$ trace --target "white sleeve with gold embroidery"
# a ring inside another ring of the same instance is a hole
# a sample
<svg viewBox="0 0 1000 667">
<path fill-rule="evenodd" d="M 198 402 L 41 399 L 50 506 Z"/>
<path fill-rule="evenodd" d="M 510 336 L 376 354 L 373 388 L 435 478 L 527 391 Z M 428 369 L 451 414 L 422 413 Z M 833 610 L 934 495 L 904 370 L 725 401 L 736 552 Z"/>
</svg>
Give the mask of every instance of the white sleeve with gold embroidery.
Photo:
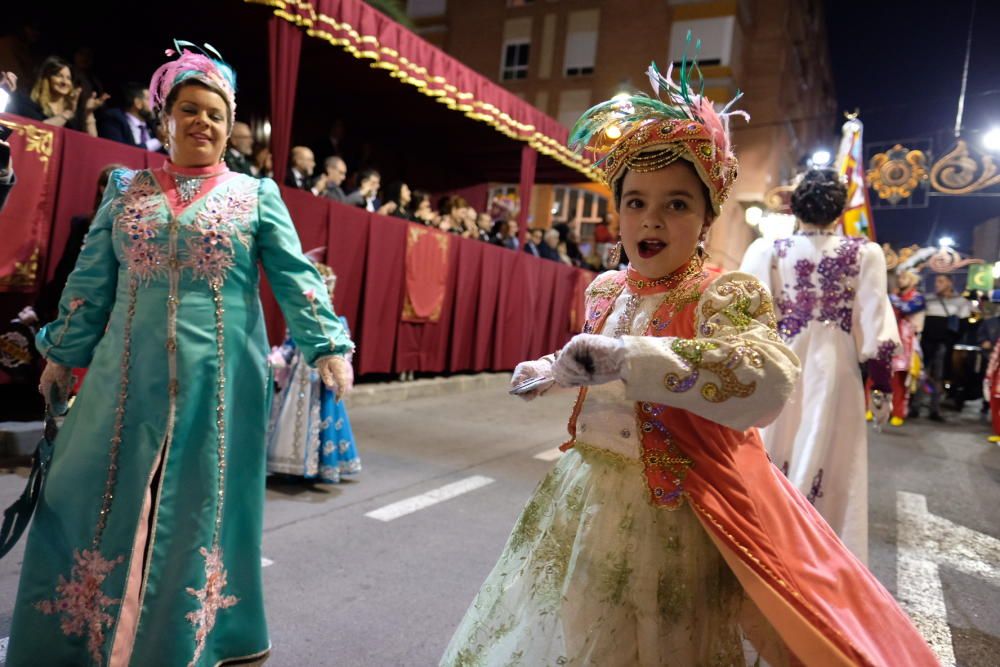
<svg viewBox="0 0 1000 667">
<path fill-rule="evenodd" d="M 622 375 L 628 400 L 662 404 L 686 410 L 727 427 L 742 431 L 754 426 L 766 426 L 778 416 L 799 375 L 800 361 L 776 333 L 775 317 L 770 295 L 758 279 L 748 274 L 735 272 L 722 275 L 703 293 L 697 306 L 694 338 L 623 336 L 627 355 Z"/>
</svg>

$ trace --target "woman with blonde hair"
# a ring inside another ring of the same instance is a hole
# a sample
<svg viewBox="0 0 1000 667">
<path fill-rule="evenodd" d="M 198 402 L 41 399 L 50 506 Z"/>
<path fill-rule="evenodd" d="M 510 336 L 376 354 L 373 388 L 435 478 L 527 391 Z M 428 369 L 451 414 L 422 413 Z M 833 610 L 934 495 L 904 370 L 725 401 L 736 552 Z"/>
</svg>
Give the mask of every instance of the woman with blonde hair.
<svg viewBox="0 0 1000 667">
<path fill-rule="evenodd" d="M 74 86 L 70 64 L 57 56 L 49 56 L 41 65 L 36 82 L 27 96 L 20 92 L 14 94 L 9 112 L 48 124 L 86 132 L 92 136 L 98 136 L 94 113 L 109 99 L 107 94 L 99 96 L 95 93 L 88 95 L 81 105 L 80 100 L 82 89 Z"/>
</svg>

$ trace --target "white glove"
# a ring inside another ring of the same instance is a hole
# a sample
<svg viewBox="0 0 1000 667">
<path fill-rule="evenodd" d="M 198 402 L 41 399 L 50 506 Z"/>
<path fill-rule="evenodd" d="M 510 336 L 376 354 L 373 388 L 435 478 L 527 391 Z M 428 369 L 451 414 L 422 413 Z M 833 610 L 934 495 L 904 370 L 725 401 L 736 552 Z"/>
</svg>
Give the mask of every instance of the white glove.
<svg viewBox="0 0 1000 667">
<path fill-rule="evenodd" d="M 875 426 L 878 431 L 881 431 L 882 427 L 887 424 L 891 415 L 892 401 L 892 393 L 887 394 L 877 390 L 872 390 L 871 395 L 871 405 Z"/>
<path fill-rule="evenodd" d="M 73 381 L 72 369 L 54 362 L 48 361 L 40 377 L 39 391 L 49 406 L 59 412 L 61 407 L 65 406 L 68 400 L 69 394 Z"/>
<path fill-rule="evenodd" d="M 625 346 L 622 340 L 601 335 L 585 334 L 578 334 L 561 350 L 553 366 L 552 373 L 557 383 L 564 386 L 577 386 L 603 384 L 620 378 L 625 358 Z"/>
<path fill-rule="evenodd" d="M 324 384 L 331 390 L 335 392 L 336 400 L 340 402 L 353 387 L 354 377 L 353 367 L 349 359 L 341 355 L 329 355 L 319 358 L 316 362 L 316 367 Z"/>
<path fill-rule="evenodd" d="M 531 379 L 542 377 L 552 378 L 551 372 L 553 364 L 553 357 L 549 355 L 536 360 L 522 362 L 515 367 L 510 383 L 512 389 L 518 385 Z M 539 385 L 533 390 L 516 395 L 525 400 L 529 401 L 546 393 L 554 385 L 554 380 L 547 383 Z"/>
</svg>

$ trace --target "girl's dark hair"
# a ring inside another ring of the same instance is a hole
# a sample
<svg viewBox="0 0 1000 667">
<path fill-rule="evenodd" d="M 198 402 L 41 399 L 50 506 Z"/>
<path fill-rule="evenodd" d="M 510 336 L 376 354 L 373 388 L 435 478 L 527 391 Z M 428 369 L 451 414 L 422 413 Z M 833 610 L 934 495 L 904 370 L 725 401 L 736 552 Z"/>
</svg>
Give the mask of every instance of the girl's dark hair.
<svg viewBox="0 0 1000 667">
<path fill-rule="evenodd" d="M 382 189 L 383 203 L 392 201 L 401 207 L 401 191 L 404 185 L 403 181 L 394 181 Z M 411 206 L 414 199 L 411 192 Z"/>
<path fill-rule="evenodd" d="M 836 221 L 843 211 L 847 197 L 847 189 L 836 170 L 826 168 L 822 169 L 811 169 L 805 173 L 791 196 L 791 209 L 795 216 L 802 222 L 819 225 L 827 225 Z"/>
<path fill-rule="evenodd" d="M 427 192 L 423 190 L 411 190 L 411 206 L 415 211 L 423 201 L 426 200 L 430 201 L 431 195 Z"/>
<path fill-rule="evenodd" d="M 679 158 L 676 162 L 681 162 L 687 165 L 696 175 L 703 195 L 706 206 L 706 211 L 710 216 L 714 216 L 710 193 L 708 188 L 693 165 L 685 159 Z M 613 184 L 612 189 L 615 206 L 615 210 L 620 210 L 623 191 L 623 187 L 624 179 L 629 170 L 626 166 L 618 178 Z"/>
</svg>

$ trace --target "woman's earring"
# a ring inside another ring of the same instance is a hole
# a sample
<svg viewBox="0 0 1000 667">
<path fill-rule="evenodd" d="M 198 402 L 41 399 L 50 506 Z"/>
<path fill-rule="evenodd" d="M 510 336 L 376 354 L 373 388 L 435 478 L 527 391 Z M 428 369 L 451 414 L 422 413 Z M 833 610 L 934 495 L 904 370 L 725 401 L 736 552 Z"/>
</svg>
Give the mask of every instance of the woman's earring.
<svg viewBox="0 0 1000 667">
<path fill-rule="evenodd" d="M 609 254 L 608 257 L 609 264 L 612 265 L 608 268 L 616 268 L 619 266 L 621 258 L 622 244 L 619 240 Z"/>
</svg>

